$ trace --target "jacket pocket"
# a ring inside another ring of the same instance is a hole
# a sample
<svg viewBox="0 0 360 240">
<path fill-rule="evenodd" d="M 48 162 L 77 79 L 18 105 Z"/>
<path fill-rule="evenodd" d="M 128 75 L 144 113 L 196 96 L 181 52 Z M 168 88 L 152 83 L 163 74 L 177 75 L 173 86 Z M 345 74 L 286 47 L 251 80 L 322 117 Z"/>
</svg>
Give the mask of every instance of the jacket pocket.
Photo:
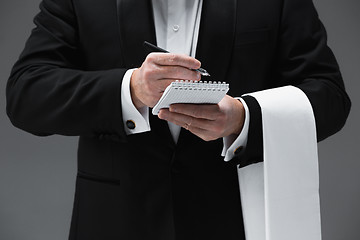
<svg viewBox="0 0 360 240">
<path fill-rule="evenodd" d="M 120 180 L 115 179 L 111 178 L 104 177 L 89 173 L 84 172 L 82 171 L 78 171 L 78 175 L 77 173 L 78 178 L 84 179 L 90 181 L 96 181 L 94 182 L 109 184 L 118 185 L 120 184 Z"/>
</svg>

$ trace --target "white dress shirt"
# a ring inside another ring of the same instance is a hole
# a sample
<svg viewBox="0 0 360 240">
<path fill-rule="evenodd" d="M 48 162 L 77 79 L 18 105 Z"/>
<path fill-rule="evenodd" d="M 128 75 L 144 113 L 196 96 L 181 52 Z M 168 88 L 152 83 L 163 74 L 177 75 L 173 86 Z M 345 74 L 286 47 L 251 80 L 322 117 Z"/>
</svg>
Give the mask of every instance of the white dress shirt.
<svg viewBox="0 0 360 240">
<path fill-rule="evenodd" d="M 156 37 L 158 46 L 165 49 L 173 53 L 183 53 L 195 57 L 197 43 L 202 9 L 202 0 L 152 0 Z M 132 103 L 130 89 L 130 79 L 132 74 L 135 69 L 129 69 L 126 73 L 123 79 L 121 90 L 121 100 L 124 125 L 126 126 L 126 122 L 130 120 L 136 124 L 134 129 L 124 128 L 127 134 L 134 134 L 149 131 L 151 130 L 149 122 L 149 111 L 148 106 L 138 110 Z M 245 147 L 247 142 L 248 129 L 249 125 L 249 111 L 246 104 L 242 99 L 238 98 L 244 106 L 245 110 L 245 120 L 243 129 L 239 136 L 229 136 L 223 138 L 224 148 L 223 146 L 222 156 L 225 156 L 225 161 L 229 161 L 234 156 L 234 152 L 240 147 Z M 181 128 L 173 123 L 168 122 L 171 133 L 175 142 L 177 142 Z M 218 80 L 223 82 L 223 79 Z"/>
</svg>

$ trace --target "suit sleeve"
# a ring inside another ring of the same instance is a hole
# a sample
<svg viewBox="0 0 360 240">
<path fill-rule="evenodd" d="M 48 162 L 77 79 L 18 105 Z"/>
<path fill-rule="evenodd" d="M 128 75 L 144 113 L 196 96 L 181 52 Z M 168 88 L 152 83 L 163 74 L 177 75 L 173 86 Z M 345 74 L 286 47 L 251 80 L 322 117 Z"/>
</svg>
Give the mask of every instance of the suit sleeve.
<svg viewBox="0 0 360 240">
<path fill-rule="evenodd" d="M 289 85 L 295 86 L 301 89 L 307 96 L 312 106 L 315 118 L 317 133 L 317 140 L 320 141 L 330 136 L 340 130 L 344 125 L 349 113 L 351 105 L 350 99 L 345 91 L 344 83 L 336 60 L 331 50 L 327 45 L 327 35 L 324 27 L 320 20 L 313 4 L 312 0 L 285 0 L 283 6 L 278 41 L 278 46 L 275 73 L 275 78 L 279 80 L 278 87 Z M 262 161 L 262 151 L 263 147 L 262 138 L 262 133 L 261 108 L 253 97 L 246 97 L 245 99 L 250 111 L 249 140 L 246 151 L 235 156 L 234 162 L 239 163 L 241 167 L 254 163 Z"/>
<path fill-rule="evenodd" d="M 345 91 L 344 83 L 336 60 L 331 50 L 327 45 L 327 35 L 324 27 L 319 18 L 312 1 L 310 0 L 285 0 L 282 20 L 281 47 L 278 69 L 279 76 L 285 85 L 290 84 L 298 87 L 306 94 L 309 99 L 313 109 L 315 117 L 317 130 L 317 139 L 320 141 L 339 131 L 344 125 L 349 113 L 351 105 L 350 99 Z"/>
<path fill-rule="evenodd" d="M 115 69 L 99 71 L 85 71 L 80 48 L 78 42 L 78 35 L 76 17 L 70 0 L 44 0 L 40 6 L 40 13 L 35 17 L 34 22 L 36 26 L 33 30 L 19 59 L 14 66 L 8 82 L 6 91 L 7 97 L 7 112 L 10 119 L 15 126 L 33 134 L 43 136 L 57 134 L 74 136 L 85 135 L 91 136 L 105 134 L 113 136 L 117 139 L 126 139 L 122 119 L 120 96 L 121 84 L 122 79 L 127 69 Z"/>
</svg>

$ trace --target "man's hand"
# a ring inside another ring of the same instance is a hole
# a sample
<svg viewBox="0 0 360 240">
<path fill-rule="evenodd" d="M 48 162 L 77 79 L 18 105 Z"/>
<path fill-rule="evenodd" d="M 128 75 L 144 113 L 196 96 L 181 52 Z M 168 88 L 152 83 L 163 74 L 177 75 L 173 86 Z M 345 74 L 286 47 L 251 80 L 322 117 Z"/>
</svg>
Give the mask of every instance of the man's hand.
<svg viewBox="0 0 360 240">
<path fill-rule="evenodd" d="M 161 109 L 158 116 L 161 119 L 169 121 L 186 129 L 206 141 L 216 140 L 216 139 L 234 134 L 238 135 L 241 131 L 244 123 L 245 115 L 244 107 L 240 101 L 226 95 L 218 104 L 214 105 L 181 104 L 172 104 L 169 109 Z"/>
<path fill-rule="evenodd" d="M 130 89 L 133 103 L 138 109 L 145 106 L 152 107 L 157 103 L 165 89 L 170 83 L 176 80 L 188 80 L 199 81 L 201 78 L 201 74 L 190 69 L 196 69 L 200 68 L 201 64 L 198 60 L 189 56 L 181 54 L 163 53 L 150 53 L 140 68 L 135 70 L 131 76 L 130 85 Z"/>
</svg>

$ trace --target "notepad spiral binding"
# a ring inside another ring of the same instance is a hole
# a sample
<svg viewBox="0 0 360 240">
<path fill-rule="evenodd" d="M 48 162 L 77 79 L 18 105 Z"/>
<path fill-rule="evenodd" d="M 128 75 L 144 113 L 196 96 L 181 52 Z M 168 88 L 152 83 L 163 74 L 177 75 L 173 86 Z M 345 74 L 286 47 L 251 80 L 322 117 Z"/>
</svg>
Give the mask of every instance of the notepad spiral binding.
<svg viewBox="0 0 360 240">
<path fill-rule="evenodd" d="M 153 115 L 157 115 L 162 108 L 169 108 L 170 105 L 176 103 L 181 103 L 204 104 L 217 104 L 225 96 L 229 89 L 229 84 L 223 82 L 201 81 L 197 82 L 193 81 L 185 81 L 181 80 L 172 82 L 165 90 L 162 96 L 158 102 L 154 107 L 152 111 Z"/>
<path fill-rule="evenodd" d="M 208 81 L 210 82 L 205 81 L 201 81 L 197 82 L 193 81 L 188 81 L 178 80 L 176 81 L 171 83 L 172 87 L 177 88 L 175 89 L 192 90 L 202 90 L 223 91 L 227 91 L 229 84 L 228 84 L 224 82 L 216 82 Z"/>
</svg>

